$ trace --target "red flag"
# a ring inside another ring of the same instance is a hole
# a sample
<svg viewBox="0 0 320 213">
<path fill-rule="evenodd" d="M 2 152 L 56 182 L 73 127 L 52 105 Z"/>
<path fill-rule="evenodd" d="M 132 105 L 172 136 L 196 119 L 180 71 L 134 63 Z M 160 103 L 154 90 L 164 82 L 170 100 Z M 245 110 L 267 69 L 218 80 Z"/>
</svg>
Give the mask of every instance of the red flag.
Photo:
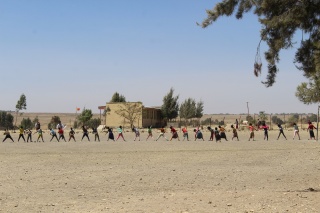
<svg viewBox="0 0 320 213">
<path fill-rule="evenodd" d="M 76 111 L 80 111 L 80 108 L 76 108 Z"/>
</svg>

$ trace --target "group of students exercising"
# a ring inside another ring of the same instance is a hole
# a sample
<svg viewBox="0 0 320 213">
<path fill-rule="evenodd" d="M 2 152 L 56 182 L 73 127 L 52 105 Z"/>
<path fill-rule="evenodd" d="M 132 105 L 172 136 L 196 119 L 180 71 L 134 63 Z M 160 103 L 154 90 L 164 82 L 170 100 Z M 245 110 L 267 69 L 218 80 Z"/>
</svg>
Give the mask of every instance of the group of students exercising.
<svg viewBox="0 0 320 213">
<path fill-rule="evenodd" d="M 266 122 L 262 121 L 255 126 L 250 123 L 248 126 L 249 132 L 249 140 L 255 140 L 255 131 L 262 130 L 264 131 L 264 141 L 269 139 L 268 133 L 269 127 Z M 213 141 L 215 137 L 216 142 L 220 142 L 224 138 L 227 142 L 226 130 L 224 127 L 219 125 L 218 127 L 212 128 L 208 125 L 207 129 L 210 133 L 209 141 Z M 51 137 L 50 142 L 55 138 L 58 142 L 63 139 L 66 143 L 66 139 L 64 135 L 64 130 L 66 126 L 59 122 L 57 125 L 57 132 L 51 128 L 49 129 Z M 111 140 L 116 141 L 121 138 L 126 141 L 123 134 L 123 126 L 117 127 L 118 137 L 115 139 L 112 128 L 106 127 L 102 129 L 108 136 L 107 141 Z M 26 142 L 32 142 L 32 129 L 24 129 L 21 125 L 19 129 L 19 134 L 18 141 L 22 139 Z M 44 143 L 43 132 L 38 121 L 35 125 L 36 130 L 34 134 L 38 133 L 38 138 L 35 142 L 40 142 L 40 138 Z M 196 127 L 198 128 L 193 129 L 194 135 L 194 140 L 200 139 L 204 141 L 203 134 L 200 127 Z M 316 139 L 314 134 L 314 130 L 317 129 L 309 120 L 307 130 L 310 135 L 310 139 Z M 166 130 L 164 126 L 158 129 L 160 132 L 158 136 L 154 141 L 158 141 L 162 137 L 169 142 L 169 139 L 165 136 Z M 178 132 L 173 126 L 169 127 L 171 134 L 170 142 L 173 138 L 174 139 L 180 140 Z M 83 134 L 81 140 L 81 141 L 86 137 L 90 142 L 89 131 L 87 126 L 81 126 Z M 235 127 L 231 124 L 232 134 L 232 140 L 236 138 L 239 142 L 239 140 L 237 129 L 238 125 Z M 293 128 L 294 130 L 293 141 L 297 135 L 299 140 L 300 140 L 299 128 L 297 124 L 293 122 Z M 139 140 L 140 142 L 140 133 L 139 128 L 133 126 L 132 130 L 135 135 L 134 141 Z M 189 142 L 189 136 L 188 132 L 187 127 L 183 127 L 181 130 L 183 134 L 183 142 L 185 139 Z M 287 140 L 286 136 L 281 125 L 282 124 L 277 124 L 279 131 L 278 140 L 281 135 Z M 69 137 L 68 141 L 73 139 L 76 143 L 75 135 L 75 131 L 72 127 L 69 132 Z M 100 141 L 99 134 L 97 128 L 92 128 L 92 132 L 95 137 L 95 141 Z M 14 142 L 13 138 L 12 138 L 8 129 L 4 133 L 5 137 L 3 140 L 3 142 L 9 139 Z M 146 138 L 146 142 L 149 138 L 153 139 L 152 126 L 149 126 L 147 129 L 148 137 Z M 27 139 L 26 141 L 24 135 L 27 135 Z"/>
</svg>

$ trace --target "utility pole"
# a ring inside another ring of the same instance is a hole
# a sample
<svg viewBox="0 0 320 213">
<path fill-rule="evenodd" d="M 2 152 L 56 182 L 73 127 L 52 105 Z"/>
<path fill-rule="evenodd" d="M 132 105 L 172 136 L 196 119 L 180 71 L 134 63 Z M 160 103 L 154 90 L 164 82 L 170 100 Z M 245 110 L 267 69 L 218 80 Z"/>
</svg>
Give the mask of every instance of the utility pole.
<svg viewBox="0 0 320 213">
<path fill-rule="evenodd" d="M 245 102 L 247 103 L 247 107 L 248 115 L 249 117 L 249 107 L 248 103 L 250 102 Z"/>
</svg>

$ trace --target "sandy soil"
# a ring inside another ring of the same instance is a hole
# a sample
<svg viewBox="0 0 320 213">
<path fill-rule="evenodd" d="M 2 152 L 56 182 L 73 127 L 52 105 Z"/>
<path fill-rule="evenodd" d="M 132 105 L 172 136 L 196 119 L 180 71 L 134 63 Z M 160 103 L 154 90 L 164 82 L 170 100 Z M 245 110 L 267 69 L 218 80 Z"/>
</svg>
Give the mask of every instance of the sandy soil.
<svg viewBox="0 0 320 213">
<path fill-rule="evenodd" d="M 259 130 L 256 134 L 256 141 L 248 141 L 248 132 L 239 132 L 240 141 L 223 141 L 219 143 L 207 141 L 209 136 L 205 133 L 205 141 L 166 141 L 162 138 L 158 141 L 144 141 L 148 133 L 142 133 L 142 141 L 133 141 L 134 133 L 125 133 L 127 143 L 121 140 L 117 142 L 107 141 L 105 134 L 100 134 L 101 142 L 87 141 L 79 142 L 49 142 L 50 136 L 46 133 L 44 143 L 31 143 L 17 142 L 18 133 L 12 135 L 16 142 L 12 143 L 8 141 L 0 144 L 0 212 L 319 212 L 320 206 L 320 142 L 311 141 L 307 140 L 308 136 L 306 131 L 302 132 L 302 140 L 292 140 L 292 131 L 285 131 L 288 141 L 281 138 L 277 141 L 277 131 L 270 132 L 270 141 L 263 141 L 263 132 Z M 75 137 L 80 141 L 82 134 L 78 133 Z M 159 135 L 154 131 L 154 136 Z M 229 139 L 232 133 L 228 133 Z"/>
</svg>

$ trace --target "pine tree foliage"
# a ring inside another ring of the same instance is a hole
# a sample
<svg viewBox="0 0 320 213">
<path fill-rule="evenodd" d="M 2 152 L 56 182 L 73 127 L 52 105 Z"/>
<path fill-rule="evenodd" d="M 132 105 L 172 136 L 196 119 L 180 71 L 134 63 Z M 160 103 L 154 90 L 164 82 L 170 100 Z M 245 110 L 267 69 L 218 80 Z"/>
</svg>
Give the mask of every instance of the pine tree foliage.
<svg viewBox="0 0 320 213">
<path fill-rule="evenodd" d="M 176 118 L 178 115 L 179 107 L 178 98 L 179 100 L 179 95 L 175 96 L 175 97 L 173 96 L 174 90 L 172 87 L 169 92 L 164 96 L 163 100 L 163 104 L 161 108 L 162 115 L 164 119 L 170 120 Z"/>
<path fill-rule="evenodd" d="M 180 118 L 182 118 L 186 120 L 190 119 L 195 117 L 196 107 L 196 103 L 194 99 L 190 98 L 186 99 L 182 104 L 181 102 L 180 109 Z"/>
<path fill-rule="evenodd" d="M 201 102 L 197 102 L 195 113 L 195 117 L 200 119 L 203 115 L 203 107 L 204 109 L 203 101 L 199 101 Z"/>
<path fill-rule="evenodd" d="M 279 56 L 279 52 L 284 49 L 292 48 L 295 44 L 294 37 L 295 34 L 301 34 L 301 41 L 296 51 L 294 62 L 299 70 L 303 71 L 304 75 L 311 81 L 318 81 L 316 76 L 319 76 L 320 70 L 320 0 L 234 0 L 223 0 L 216 4 L 212 10 L 207 10 L 207 18 L 200 24 L 204 29 L 223 16 L 230 16 L 234 14 L 237 19 L 241 19 L 245 13 L 252 11 L 258 18 L 262 26 L 260 33 L 261 39 L 268 45 L 268 49 L 265 53 L 265 58 L 268 63 L 268 73 L 266 81 L 262 82 L 268 87 L 272 86 L 275 82 L 276 76 L 278 69 L 277 64 L 280 60 Z"/>
<path fill-rule="evenodd" d="M 126 97 L 125 99 L 124 95 L 122 95 L 117 92 L 115 92 L 112 97 L 110 101 L 111 102 L 116 102 L 114 103 L 119 102 L 126 102 Z"/>
</svg>

